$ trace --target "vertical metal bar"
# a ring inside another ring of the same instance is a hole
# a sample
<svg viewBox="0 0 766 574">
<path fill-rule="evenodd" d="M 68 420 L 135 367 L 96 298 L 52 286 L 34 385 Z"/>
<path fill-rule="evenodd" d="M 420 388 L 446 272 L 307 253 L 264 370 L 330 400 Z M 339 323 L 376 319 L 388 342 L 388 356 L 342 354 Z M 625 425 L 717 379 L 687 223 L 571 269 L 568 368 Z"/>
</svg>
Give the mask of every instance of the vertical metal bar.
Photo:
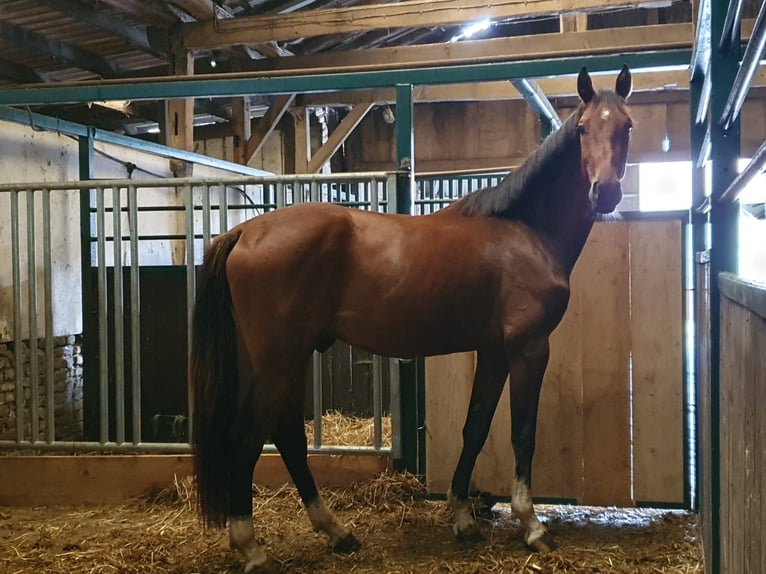
<svg viewBox="0 0 766 574">
<path fill-rule="evenodd" d="M 229 230 L 228 211 L 228 190 L 225 186 L 221 186 L 221 190 L 219 195 L 220 217 L 220 233 L 224 233 Z"/>
<path fill-rule="evenodd" d="M 313 428 L 314 434 L 313 443 L 315 448 L 320 448 L 322 445 L 322 416 L 323 412 L 322 403 L 322 368 L 321 354 L 315 350 L 312 357 L 313 391 Z"/>
<path fill-rule="evenodd" d="M 392 439 L 391 446 L 393 459 L 398 460 L 402 458 L 401 413 L 400 379 L 399 366 L 399 359 L 395 358 L 389 358 L 390 408 Z"/>
<path fill-rule="evenodd" d="M 26 193 L 27 221 L 27 264 L 29 337 L 30 363 L 30 417 L 31 439 L 33 443 L 39 441 L 39 363 L 38 350 L 37 307 L 36 234 L 35 211 L 35 195 L 33 189 L 28 189 Z"/>
<path fill-rule="evenodd" d="M 203 236 L 203 253 L 207 248 L 211 241 L 211 224 L 210 185 L 205 183 L 202 188 L 202 214 Z"/>
<path fill-rule="evenodd" d="M 374 424 L 373 447 L 378 450 L 382 447 L 382 370 L 381 357 L 378 355 L 373 355 L 372 369 L 373 387 L 373 418 Z"/>
<path fill-rule="evenodd" d="M 392 174 L 387 177 L 386 182 L 385 189 L 386 211 L 388 213 L 396 213 L 397 211 L 396 197 L 397 189 L 397 174 Z"/>
<path fill-rule="evenodd" d="M 278 181 L 276 188 L 276 205 L 277 209 L 281 208 L 285 206 L 285 195 L 284 184 L 282 181 Z"/>
<path fill-rule="evenodd" d="M 139 444 L 141 440 L 141 374 L 140 311 L 140 288 L 138 240 L 139 234 L 138 222 L 137 189 L 135 185 L 129 185 L 128 190 L 128 221 L 130 229 L 130 284 L 131 366 L 131 387 L 132 439 L 134 444 Z"/>
<path fill-rule="evenodd" d="M 368 183 L 369 188 L 369 192 L 370 210 L 374 212 L 380 212 L 379 204 L 378 185 L 378 181 L 373 178 Z"/>
<path fill-rule="evenodd" d="M 108 311 L 105 251 L 105 225 L 104 188 L 99 186 L 96 190 L 96 223 L 97 267 L 98 317 L 98 345 L 99 367 L 99 441 L 105 444 L 108 440 L 109 417 L 108 388 L 108 320 L 107 315 Z"/>
<path fill-rule="evenodd" d="M 24 392 L 23 383 L 24 373 L 22 348 L 23 344 L 22 337 L 22 315 L 20 259 L 19 198 L 19 190 L 12 190 L 11 197 L 12 265 L 13 288 L 14 326 L 14 352 L 15 374 L 15 403 L 16 425 L 16 440 L 20 443 L 24 438 Z"/>
<path fill-rule="evenodd" d="M 113 300 L 114 352 L 114 382 L 115 404 L 115 439 L 118 444 L 125 443 L 125 408 L 124 379 L 124 338 L 123 309 L 123 277 L 121 236 L 122 232 L 121 217 L 121 189 L 115 185 L 112 189 L 113 256 Z"/>
<path fill-rule="evenodd" d="M 185 185 L 186 235 L 186 316 L 187 340 L 187 358 L 191 352 L 193 332 L 192 333 L 194 305 L 196 293 L 194 219 L 194 203 L 193 190 L 190 185 Z M 187 414 L 192 414 L 192 393 L 187 391 Z"/>
<path fill-rule="evenodd" d="M 54 373 L 54 352 L 53 337 L 54 339 L 52 284 L 52 252 L 51 229 L 50 190 L 45 190 L 42 195 L 43 235 L 44 296 L 45 310 L 45 364 L 47 435 L 46 440 L 49 444 L 55 442 L 55 396 Z"/>
<path fill-rule="evenodd" d="M 312 179 L 310 185 L 310 202 L 319 202 L 320 198 L 319 197 L 319 190 L 318 183 L 316 179 Z"/>
<path fill-rule="evenodd" d="M 303 183 L 297 176 L 293 182 L 293 199 L 292 204 L 304 203 L 304 196 Z"/>
</svg>

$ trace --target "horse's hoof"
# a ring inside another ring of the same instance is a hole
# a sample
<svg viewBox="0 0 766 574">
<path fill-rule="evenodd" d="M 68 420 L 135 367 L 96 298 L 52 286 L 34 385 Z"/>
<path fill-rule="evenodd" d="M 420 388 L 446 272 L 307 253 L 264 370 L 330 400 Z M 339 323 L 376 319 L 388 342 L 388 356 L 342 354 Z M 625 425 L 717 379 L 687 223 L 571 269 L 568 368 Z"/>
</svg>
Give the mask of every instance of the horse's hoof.
<svg viewBox="0 0 766 574">
<path fill-rule="evenodd" d="M 361 548 L 361 544 L 353 534 L 350 532 L 336 541 L 332 547 L 332 551 L 336 553 L 348 553 L 357 551 Z"/>
<path fill-rule="evenodd" d="M 530 542 L 527 542 L 527 546 L 531 551 L 538 552 L 551 552 L 556 550 L 557 548 L 556 544 L 552 535 L 551 536 L 547 531 L 542 536 Z"/>
<path fill-rule="evenodd" d="M 245 574 L 278 574 L 279 570 L 278 569 L 272 560 L 267 558 L 265 561 L 260 561 L 252 560 L 245 566 L 244 571 Z"/>
<path fill-rule="evenodd" d="M 464 545 L 474 545 L 483 542 L 484 537 L 479 528 L 477 523 L 473 523 L 461 530 L 459 530 L 456 524 L 453 529 L 457 542 Z"/>
</svg>

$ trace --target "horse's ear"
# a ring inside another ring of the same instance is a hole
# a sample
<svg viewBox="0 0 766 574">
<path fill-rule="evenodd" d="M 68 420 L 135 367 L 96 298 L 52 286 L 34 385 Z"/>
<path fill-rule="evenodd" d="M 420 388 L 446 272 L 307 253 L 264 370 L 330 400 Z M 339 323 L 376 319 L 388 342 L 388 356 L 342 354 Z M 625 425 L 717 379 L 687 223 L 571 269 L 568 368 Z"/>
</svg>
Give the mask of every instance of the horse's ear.
<svg viewBox="0 0 766 574">
<path fill-rule="evenodd" d="M 615 92 L 624 99 L 627 100 L 632 90 L 632 78 L 631 73 L 627 65 L 623 64 L 621 71 L 616 80 Z"/>
<path fill-rule="evenodd" d="M 584 65 L 578 75 L 577 86 L 578 94 L 582 101 L 587 104 L 591 101 L 595 94 L 591 79 Z"/>
</svg>

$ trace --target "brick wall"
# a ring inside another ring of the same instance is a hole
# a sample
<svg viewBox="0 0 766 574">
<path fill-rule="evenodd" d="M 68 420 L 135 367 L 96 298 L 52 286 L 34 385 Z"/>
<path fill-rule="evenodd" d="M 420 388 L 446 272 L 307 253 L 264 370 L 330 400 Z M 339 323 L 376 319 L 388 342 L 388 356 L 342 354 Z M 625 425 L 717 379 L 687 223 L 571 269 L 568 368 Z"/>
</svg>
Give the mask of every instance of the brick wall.
<svg viewBox="0 0 766 574">
<path fill-rule="evenodd" d="M 82 440 L 83 390 L 81 336 L 77 335 L 54 337 L 53 363 L 54 367 L 53 380 L 54 393 L 55 439 L 59 441 Z M 16 440 L 16 380 L 15 349 L 13 343 L 0 343 L 0 440 Z M 39 339 L 33 349 L 38 365 L 39 378 L 38 389 L 38 413 L 40 440 L 46 440 L 48 425 L 45 344 L 44 339 Z M 31 399 L 30 376 L 31 357 L 29 341 L 24 341 L 21 350 L 22 364 L 21 373 L 24 399 L 24 440 L 31 440 L 30 397 Z"/>
</svg>

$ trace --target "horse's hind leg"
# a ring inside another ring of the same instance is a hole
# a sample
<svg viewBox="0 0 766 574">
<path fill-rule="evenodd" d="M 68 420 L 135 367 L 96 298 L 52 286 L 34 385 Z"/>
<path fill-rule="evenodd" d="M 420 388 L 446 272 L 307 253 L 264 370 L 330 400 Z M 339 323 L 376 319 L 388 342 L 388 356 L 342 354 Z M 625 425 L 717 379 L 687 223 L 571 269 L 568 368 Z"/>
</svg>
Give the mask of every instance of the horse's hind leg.
<svg viewBox="0 0 766 574">
<path fill-rule="evenodd" d="M 479 352 L 477 365 L 467 418 L 463 430 L 463 448 L 452 481 L 448 496 L 448 500 L 455 513 L 455 522 L 453 530 L 458 540 L 468 542 L 476 542 L 483 539 L 474 518 L 468 498 L 469 482 L 478 455 L 483 447 L 489 432 L 492 419 L 503 388 L 507 374 L 507 361 L 503 350 L 494 352 Z"/>
<path fill-rule="evenodd" d="M 245 574 L 253 573 L 266 574 L 274 571 L 273 565 L 267 555 L 264 547 L 256 542 L 253 527 L 253 512 L 252 488 L 254 467 L 260 455 L 265 439 L 265 433 L 252 440 L 239 437 L 231 460 L 228 492 L 229 500 L 229 537 L 231 547 L 241 552 L 245 559 Z"/>
<path fill-rule="evenodd" d="M 516 458 L 514 486 L 512 496 L 512 508 L 514 513 L 521 521 L 525 529 L 524 540 L 529 547 L 537 551 L 554 550 L 556 546 L 553 538 L 539 521 L 534 511 L 531 493 L 531 477 L 532 461 L 535 445 L 536 423 L 541 386 L 549 355 L 549 346 L 547 338 L 527 345 L 511 355 L 509 368 L 510 372 L 512 427 L 512 442 Z"/>
<path fill-rule="evenodd" d="M 276 431 L 273 436 L 275 445 L 277 446 L 305 507 L 314 530 L 324 532 L 328 537 L 330 546 L 334 552 L 351 552 L 360 548 L 360 544 L 353 534 L 344 526 L 339 523 L 320 495 L 307 462 L 307 443 L 303 418 L 303 405 L 301 400 L 299 404 L 292 403 L 289 409 L 278 419 Z M 302 397 L 303 378 L 301 376 L 300 395 Z"/>
</svg>

